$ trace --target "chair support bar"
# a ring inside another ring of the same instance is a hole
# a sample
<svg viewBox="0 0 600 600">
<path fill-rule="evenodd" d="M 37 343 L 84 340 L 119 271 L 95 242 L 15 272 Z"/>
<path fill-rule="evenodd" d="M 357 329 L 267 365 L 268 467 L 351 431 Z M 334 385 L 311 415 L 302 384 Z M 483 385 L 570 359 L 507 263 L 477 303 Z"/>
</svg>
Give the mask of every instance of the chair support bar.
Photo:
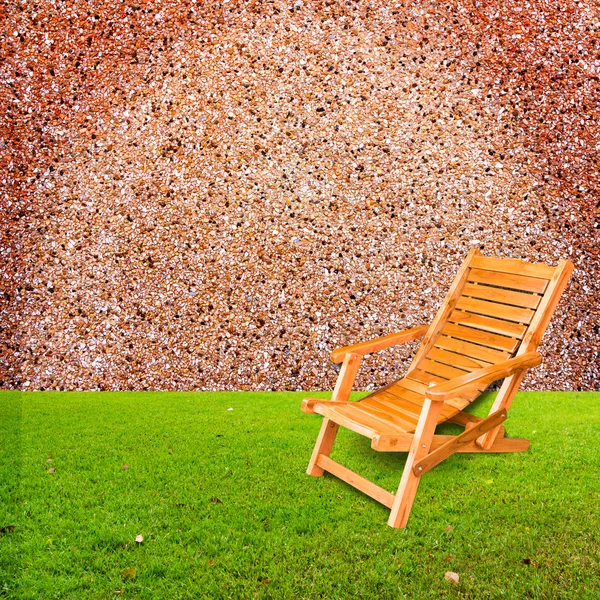
<svg viewBox="0 0 600 600">
<path fill-rule="evenodd" d="M 362 477 L 342 465 L 331 459 L 327 456 L 320 454 L 317 459 L 316 464 L 323 469 L 329 472 L 345 482 L 361 491 L 387 507 L 391 509 L 395 498 L 393 494 Z"/>
<path fill-rule="evenodd" d="M 473 426 L 468 428 L 461 434 L 455 437 L 438 448 L 414 464 L 413 469 L 414 474 L 419 477 L 440 463 L 452 454 L 458 451 L 463 446 L 467 445 L 489 430 L 501 424 L 507 417 L 507 411 L 503 409 L 494 413 Z"/>
</svg>

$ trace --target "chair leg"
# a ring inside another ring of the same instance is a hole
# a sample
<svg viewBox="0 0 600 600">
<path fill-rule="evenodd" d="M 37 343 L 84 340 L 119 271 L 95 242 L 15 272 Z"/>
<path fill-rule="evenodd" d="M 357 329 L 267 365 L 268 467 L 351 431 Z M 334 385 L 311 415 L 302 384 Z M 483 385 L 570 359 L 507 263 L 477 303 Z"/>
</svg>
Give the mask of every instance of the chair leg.
<svg viewBox="0 0 600 600">
<path fill-rule="evenodd" d="M 439 415 L 443 405 L 441 401 L 433 401 L 426 399 L 424 404 L 414 436 L 400 483 L 387 524 L 395 528 L 402 528 L 406 526 L 419 483 L 420 477 L 414 474 L 413 469 L 414 464 L 428 453 L 432 442 Z"/>
<path fill-rule="evenodd" d="M 508 410 L 521 383 L 525 375 L 525 369 L 505 379 L 490 410 L 489 414 L 502 409 Z M 493 445 L 500 432 L 500 426 L 489 431 L 476 440 L 476 444 L 484 449 L 489 450 Z"/>
<path fill-rule="evenodd" d="M 323 418 L 322 424 L 309 464 L 307 470 L 307 474 L 314 476 L 323 476 L 324 470 L 316 464 L 317 459 L 319 455 L 329 456 L 339 428 L 339 425 L 327 418 Z"/>
</svg>

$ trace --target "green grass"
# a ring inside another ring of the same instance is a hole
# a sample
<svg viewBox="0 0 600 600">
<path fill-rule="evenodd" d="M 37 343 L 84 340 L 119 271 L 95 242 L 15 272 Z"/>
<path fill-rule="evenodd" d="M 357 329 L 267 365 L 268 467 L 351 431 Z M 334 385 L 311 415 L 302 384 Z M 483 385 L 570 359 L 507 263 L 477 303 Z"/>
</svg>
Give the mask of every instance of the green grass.
<svg viewBox="0 0 600 600">
<path fill-rule="evenodd" d="M 0 597 L 48 599 L 129 598 L 542 598 L 600 598 L 600 393 L 520 393 L 506 423 L 508 435 L 530 438 L 532 447 L 525 453 L 497 455 L 455 455 L 423 477 L 407 529 L 397 531 L 386 526 L 388 510 L 333 477 L 306 477 L 305 470 L 321 419 L 299 411 L 301 393 L 118 393 L 2 392 L 0 396 L 0 527 L 16 526 L 0 533 Z M 405 455 L 373 453 L 367 439 L 343 430 L 331 456 L 391 491 L 397 487 Z M 446 570 L 460 574 L 457 586 L 443 580 Z M 489 394 L 474 409 L 483 415 L 492 401 Z M 125 569 L 136 569 L 136 577 L 124 577 Z M 141 545 L 134 541 L 139 533 L 145 538 Z"/>
</svg>

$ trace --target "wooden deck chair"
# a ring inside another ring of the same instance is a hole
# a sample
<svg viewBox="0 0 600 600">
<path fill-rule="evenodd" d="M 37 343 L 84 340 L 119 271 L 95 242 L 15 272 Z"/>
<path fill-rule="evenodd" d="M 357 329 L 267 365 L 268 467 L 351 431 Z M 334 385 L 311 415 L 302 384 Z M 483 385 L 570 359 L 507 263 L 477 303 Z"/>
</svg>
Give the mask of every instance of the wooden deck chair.
<svg viewBox="0 0 600 600">
<path fill-rule="evenodd" d="M 309 475 L 320 476 L 327 471 L 360 490 L 391 509 L 388 525 L 405 528 L 421 476 L 455 452 L 519 452 L 528 449 L 528 440 L 506 438 L 502 424 L 527 369 L 540 365 L 542 357 L 536 350 L 573 269 L 572 262 L 562 259 L 556 267 L 516 260 L 483 257 L 477 250 L 472 250 L 459 271 L 431 325 L 419 327 L 332 351 L 331 361 L 343 364 L 330 401 L 306 398 L 301 406 L 304 412 L 321 414 L 324 418 L 307 471 Z M 392 494 L 331 459 L 329 455 L 340 425 L 370 438 L 373 450 L 388 452 L 409 452 L 397 493 Z M 363 356 L 421 337 L 423 339 L 405 377 L 370 394 L 359 401 L 350 402 L 348 398 Z M 481 419 L 463 411 L 491 382 L 504 379 L 488 417 Z M 435 434 L 436 426 L 446 420 L 465 427 L 464 433 L 454 436 Z"/>
</svg>

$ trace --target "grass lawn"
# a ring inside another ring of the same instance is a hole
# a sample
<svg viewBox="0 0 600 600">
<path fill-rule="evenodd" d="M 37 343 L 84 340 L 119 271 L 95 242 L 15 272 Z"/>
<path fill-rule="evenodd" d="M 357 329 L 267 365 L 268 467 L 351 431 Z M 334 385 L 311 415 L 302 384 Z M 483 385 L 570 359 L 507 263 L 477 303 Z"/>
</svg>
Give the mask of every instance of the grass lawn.
<svg viewBox="0 0 600 600">
<path fill-rule="evenodd" d="M 393 530 L 386 525 L 388 510 L 334 477 L 311 478 L 304 474 L 321 419 L 300 412 L 301 393 L 0 392 L 0 597 L 45 599 L 130 598 L 516 598 L 600 598 L 600 393 L 519 393 L 505 424 L 509 436 L 530 438 L 532 447 L 525 453 L 497 455 L 455 455 L 424 476 L 406 530 Z M 397 486 L 406 455 L 372 452 L 368 439 L 343 430 L 331 456 L 392 492 Z M 487 395 L 474 408 L 475 414 L 485 414 L 493 395 Z M 444 580 L 446 570 L 460 574 L 457 586 Z"/>
</svg>

